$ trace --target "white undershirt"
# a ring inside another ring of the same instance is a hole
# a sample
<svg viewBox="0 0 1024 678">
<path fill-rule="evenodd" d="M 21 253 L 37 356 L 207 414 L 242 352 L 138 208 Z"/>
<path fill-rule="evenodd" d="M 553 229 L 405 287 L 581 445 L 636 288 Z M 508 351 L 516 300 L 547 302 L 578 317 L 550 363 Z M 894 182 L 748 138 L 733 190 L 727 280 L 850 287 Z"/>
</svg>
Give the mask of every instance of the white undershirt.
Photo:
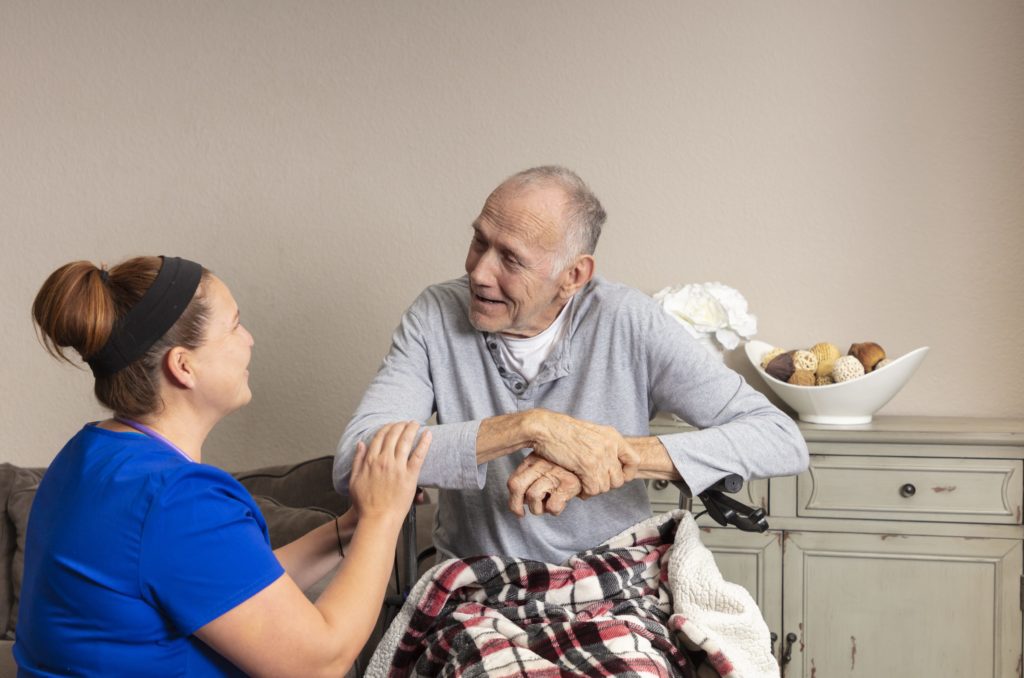
<svg viewBox="0 0 1024 678">
<path fill-rule="evenodd" d="M 530 383 L 539 373 L 542 364 L 551 353 L 553 348 L 564 336 L 569 326 L 569 309 L 572 305 L 571 300 L 563 308 L 550 326 L 540 333 L 532 337 L 524 338 L 517 338 L 500 335 L 499 350 L 504 359 Z"/>
</svg>

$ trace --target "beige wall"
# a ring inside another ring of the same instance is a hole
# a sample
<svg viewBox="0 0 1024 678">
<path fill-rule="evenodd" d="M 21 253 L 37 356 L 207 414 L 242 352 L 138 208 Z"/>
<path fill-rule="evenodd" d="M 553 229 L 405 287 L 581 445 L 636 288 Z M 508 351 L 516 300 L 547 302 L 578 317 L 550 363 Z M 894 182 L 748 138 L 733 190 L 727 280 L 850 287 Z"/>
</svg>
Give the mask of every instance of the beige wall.
<svg viewBox="0 0 1024 678">
<path fill-rule="evenodd" d="M 84 420 L 99 417 L 89 374 L 52 361 L 37 344 L 29 319 L 30 301 L 48 272 L 78 257 L 111 263 L 135 253 L 170 253 L 198 259 L 232 286 L 255 340 L 252 405 L 226 420 L 207 444 L 207 459 L 232 469 L 329 453 L 382 357 L 399 316 L 423 285 L 460 275 L 471 223 L 489 189 L 507 174 L 533 164 L 559 162 L 577 169 L 602 198 L 611 218 L 598 251 L 600 272 L 649 292 L 674 283 L 720 280 L 743 291 L 760 320 L 759 338 L 785 346 L 875 340 L 897 355 L 924 344 L 933 348 L 920 371 L 882 413 L 1020 417 L 1024 400 L 1019 352 L 1024 234 L 1024 3 L 1008 1 L 721 2 L 65 2 L 0 0 L 0 311 L 5 319 L 0 330 L 0 460 L 44 465 Z"/>
</svg>

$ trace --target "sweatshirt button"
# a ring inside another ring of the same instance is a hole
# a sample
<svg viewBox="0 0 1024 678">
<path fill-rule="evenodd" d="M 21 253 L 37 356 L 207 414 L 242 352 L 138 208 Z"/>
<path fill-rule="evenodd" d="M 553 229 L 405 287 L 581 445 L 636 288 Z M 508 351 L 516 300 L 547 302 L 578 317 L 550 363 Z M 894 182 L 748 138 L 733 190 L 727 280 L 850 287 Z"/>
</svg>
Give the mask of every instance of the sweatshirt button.
<svg viewBox="0 0 1024 678">
<path fill-rule="evenodd" d="M 495 350 L 497 349 L 497 345 L 495 342 L 492 342 L 488 343 L 488 348 L 491 350 Z"/>
<path fill-rule="evenodd" d="M 513 387 L 516 392 L 520 392 L 524 389 L 524 384 L 520 382 L 516 382 L 513 386 Z"/>
<path fill-rule="evenodd" d="M 499 367 L 498 370 L 499 374 L 503 376 L 507 373 L 506 369 L 503 367 Z"/>
</svg>

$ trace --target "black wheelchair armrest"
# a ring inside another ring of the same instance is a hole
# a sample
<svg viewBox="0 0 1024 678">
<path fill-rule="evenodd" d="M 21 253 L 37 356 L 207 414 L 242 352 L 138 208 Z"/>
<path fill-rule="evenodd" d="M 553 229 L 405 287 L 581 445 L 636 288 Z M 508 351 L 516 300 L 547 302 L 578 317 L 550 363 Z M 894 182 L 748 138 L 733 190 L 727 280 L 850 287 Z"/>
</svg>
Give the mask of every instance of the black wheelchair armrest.
<svg viewBox="0 0 1024 678">
<path fill-rule="evenodd" d="M 737 501 L 717 490 L 708 490 L 698 495 L 705 507 L 709 516 L 722 526 L 732 525 L 743 531 L 764 533 L 769 527 L 764 509 L 754 508 Z"/>
<path fill-rule="evenodd" d="M 737 492 L 742 488 L 743 480 L 739 475 L 729 474 L 698 495 L 709 516 L 721 526 L 733 525 L 742 531 L 764 533 L 769 527 L 764 509 L 748 506 L 724 494 Z M 689 489 L 682 481 L 675 483 L 686 495 L 690 495 Z"/>
</svg>

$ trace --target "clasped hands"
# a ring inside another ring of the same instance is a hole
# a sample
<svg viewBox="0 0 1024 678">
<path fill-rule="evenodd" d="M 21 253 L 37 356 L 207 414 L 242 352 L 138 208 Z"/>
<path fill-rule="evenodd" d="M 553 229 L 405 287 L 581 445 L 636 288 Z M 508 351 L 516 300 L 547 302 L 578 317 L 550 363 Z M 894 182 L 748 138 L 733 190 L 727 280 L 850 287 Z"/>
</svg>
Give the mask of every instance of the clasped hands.
<svg viewBox="0 0 1024 678">
<path fill-rule="evenodd" d="M 617 488 L 636 477 L 640 460 L 639 455 L 628 441 L 613 427 L 598 425 L 546 410 L 537 410 L 536 415 L 542 419 L 535 427 L 536 434 L 531 442 L 533 453 L 526 458 L 508 479 L 509 509 L 518 516 L 525 516 L 524 505 L 535 515 L 546 512 L 558 516 L 573 497 L 585 499 Z"/>
</svg>

